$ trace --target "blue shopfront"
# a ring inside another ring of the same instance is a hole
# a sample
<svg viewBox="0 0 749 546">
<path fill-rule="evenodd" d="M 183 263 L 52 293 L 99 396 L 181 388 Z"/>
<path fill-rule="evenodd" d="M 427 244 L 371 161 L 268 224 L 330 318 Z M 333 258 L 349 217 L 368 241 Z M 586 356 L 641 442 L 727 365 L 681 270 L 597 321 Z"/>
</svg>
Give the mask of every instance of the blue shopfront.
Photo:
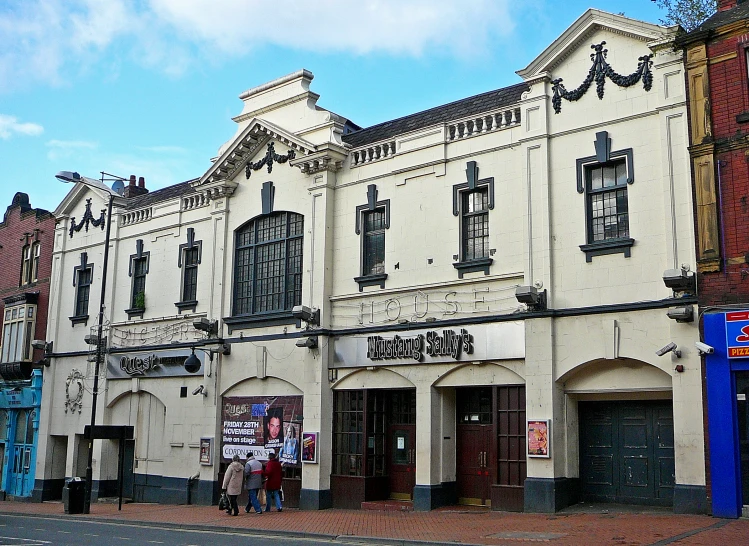
<svg viewBox="0 0 749 546">
<path fill-rule="evenodd" d="M 20 497 L 30 497 L 34 486 L 39 417 L 39 410 L 42 394 L 42 374 L 40 370 L 34 370 L 30 381 L 24 381 L 0 383 L 0 462 L 0 495 L 10 495 Z"/>
</svg>

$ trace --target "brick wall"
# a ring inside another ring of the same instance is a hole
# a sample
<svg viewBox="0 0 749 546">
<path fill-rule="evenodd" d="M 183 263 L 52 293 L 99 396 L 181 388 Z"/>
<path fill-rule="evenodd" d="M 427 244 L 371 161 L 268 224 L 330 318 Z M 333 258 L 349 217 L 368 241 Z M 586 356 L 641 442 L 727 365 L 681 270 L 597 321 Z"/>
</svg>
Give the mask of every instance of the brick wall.
<svg viewBox="0 0 749 546">
<path fill-rule="evenodd" d="M 2 322 L 4 318 L 4 307 L 3 298 L 27 292 L 39 292 L 34 339 L 45 339 L 47 321 L 55 219 L 48 211 L 31 208 L 27 195 L 18 193 L 14 198 L 13 202 L 7 209 L 3 220 L 0 225 L 0 333 L 2 329 Z M 30 241 L 39 240 L 41 244 L 38 277 L 38 281 L 29 285 L 20 286 L 22 263 L 22 250 L 25 243 L 27 233 L 31 234 Z M 42 358 L 42 350 L 34 350 L 34 361 Z"/>
<path fill-rule="evenodd" d="M 702 305 L 745 304 L 749 302 L 749 164 L 746 159 L 749 152 L 749 122 L 740 123 L 736 116 L 749 111 L 749 89 L 744 47 L 749 44 L 749 34 L 716 39 L 707 45 L 708 58 L 720 61 L 709 65 L 711 115 L 715 145 L 716 181 L 719 198 L 719 226 L 721 230 L 723 263 L 721 272 L 701 274 L 699 278 L 699 292 Z M 720 56 L 729 56 L 734 53 L 736 57 L 720 60 Z"/>
</svg>

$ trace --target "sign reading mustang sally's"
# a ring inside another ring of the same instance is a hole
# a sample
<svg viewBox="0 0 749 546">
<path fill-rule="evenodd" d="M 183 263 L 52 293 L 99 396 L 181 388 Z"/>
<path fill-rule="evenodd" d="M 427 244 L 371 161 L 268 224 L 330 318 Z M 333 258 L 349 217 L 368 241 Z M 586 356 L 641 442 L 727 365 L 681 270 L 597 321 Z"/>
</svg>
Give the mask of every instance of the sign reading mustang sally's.
<svg viewBox="0 0 749 546">
<path fill-rule="evenodd" d="M 390 339 L 379 336 L 368 336 L 367 341 L 367 358 L 373 361 L 391 359 L 406 359 L 410 358 L 418 362 L 422 362 L 425 352 L 429 357 L 449 356 L 453 359 L 459 359 L 462 353 L 473 354 L 473 336 L 465 329 L 461 329 L 458 333 L 454 330 L 430 331 L 425 334 L 419 334 L 412 337 L 404 338 L 397 335 Z"/>
<path fill-rule="evenodd" d="M 519 359 L 525 358 L 525 329 L 522 321 L 508 321 L 501 323 L 474 325 L 457 328 L 445 328 L 437 330 L 410 330 L 406 333 L 341 336 L 335 339 L 335 353 L 332 367 L 336 368 L 365 366 L 377 363 L 384 365 L 401 365 L 419 363 L 423 364 L 464 360 Z"/>
<path fill-rule="evenodd" d="M 118 353 L 108 355 L 107 364 L 107 378 L 112 379 L 125 379 L 134 377 L 147 378 L 202 375 L 205 356 L 202 352 L 196 350 L 195 354 L 201 362 L 201 368 L 195 373 L 190 373 L 185 370 L 184 365 L 185 359 L 192 353 L 188 350 L 182 349 L 146 352 Z"/>
</svg>

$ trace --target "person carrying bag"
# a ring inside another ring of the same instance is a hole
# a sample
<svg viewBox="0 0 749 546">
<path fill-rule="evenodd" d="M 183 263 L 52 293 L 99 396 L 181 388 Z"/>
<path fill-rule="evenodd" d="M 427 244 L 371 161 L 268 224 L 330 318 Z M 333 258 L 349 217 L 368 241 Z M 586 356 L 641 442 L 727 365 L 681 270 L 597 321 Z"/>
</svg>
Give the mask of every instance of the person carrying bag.
<svg viewBox="0 0 749 546">
<path fill-rule="evenodd" d="M 229 506 L 226 510 L 227 514 L 237 516 L 239 513 L 237 502 L 237 497 L 241 494 L 243 482 L 244 469 L 243 465 L 239 462 L 240 458 L 235 454 L 231 463 L 227 468 L 223 483 L 223 492 L 227 494 L 229 499 Z"/>
</svg>

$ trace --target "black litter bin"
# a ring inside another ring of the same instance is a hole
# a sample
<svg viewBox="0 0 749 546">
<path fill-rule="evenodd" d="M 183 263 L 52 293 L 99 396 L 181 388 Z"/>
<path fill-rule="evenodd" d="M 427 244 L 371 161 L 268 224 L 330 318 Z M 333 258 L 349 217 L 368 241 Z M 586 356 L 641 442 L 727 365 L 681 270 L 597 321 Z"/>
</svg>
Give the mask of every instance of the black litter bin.
<svg viewBox="0 0 749 546">
<path fill-rule="evenodd" d="M 67 514 L 78 514 L 83 513 L 85 492 L 85 480 L 81 478 L 75 477 L 76 478 L 67 479 L 63 491 L 64 512 Z"/>
</svg>

